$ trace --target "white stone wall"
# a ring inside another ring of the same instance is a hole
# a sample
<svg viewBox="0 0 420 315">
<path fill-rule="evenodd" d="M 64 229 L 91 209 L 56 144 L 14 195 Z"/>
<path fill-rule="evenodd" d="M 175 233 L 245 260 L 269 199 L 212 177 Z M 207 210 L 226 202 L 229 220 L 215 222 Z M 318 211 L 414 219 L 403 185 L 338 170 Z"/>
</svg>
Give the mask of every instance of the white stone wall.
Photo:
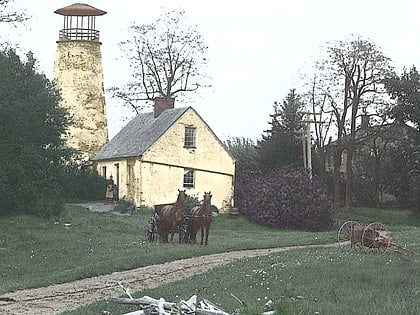
<svg viewBox="0 0 420 315">
<path fill-rule="evenodd" d="M 149 176 L 146 174 L 153 174 L 149 180 L 146 178 L 143 179 L 144 187 L 149 187 L 154 190 L 153 197 L 142 196 L 146 202 L 157 203 L 168 198 L 168 194 L 176 194 L 178 189 L 182 189 L 184 167 L 195 169 L 195 184 L 193 188 L 186 188 L 189 195 L 196 195 L 201 199 L 204 191 L 211 191 L 213 195 L 212 199 L 212 203 L 219 208 L 226 208 L 232 204 L 234 175 L 235 169 L 234 161 L 205 123 L 199 118 L 194 110 L 190 109 L 145 153 L 143 161 L 154 161 L 153 169 L 157 169 L 157 163 L 161 163 L 161 168 L 165 167 L 169 169 L 165 177 L 159 185 L 156 185 L 156 176 L 164 173 L 144 171 L 144 177 Z M 196 127 L 196 148 L 184 148 L 184 134 L 186 125 Z M 171 167 L 164 165 L 172 165 Z"/>
<path fill-rule="evenodd" d="M 92 158 L 103 146 L 108 140 L 108 135 L 105 104 L 102 61 L 100 47 L 101 43 L 96 41 L 58 41 L 53 76 L 57 83 L 58 87 L 61 91 L 62 100 L 59 104 L 69 110 L 73 121 L 69 131 L 67 141 L 70 146 L 79 149 L 84 152 L 86 158 Z"/>
<path fill-rule="evenodd" d="M 170 128 L 147 152 L 144 159 L 162 163 L 170 164 L 187 165 L 190 167 L 230 174 L 234 175 L 234 163 L 231 157 L 219 142 L 215 136 L 203 121 L 199 118 L 194 110 L 190 108 L 178 121 L 175 125 Z M 184 138 L 185 126 L 192 126 L 196 127 L 196 148 L 184 148 Z"/>
</svg>

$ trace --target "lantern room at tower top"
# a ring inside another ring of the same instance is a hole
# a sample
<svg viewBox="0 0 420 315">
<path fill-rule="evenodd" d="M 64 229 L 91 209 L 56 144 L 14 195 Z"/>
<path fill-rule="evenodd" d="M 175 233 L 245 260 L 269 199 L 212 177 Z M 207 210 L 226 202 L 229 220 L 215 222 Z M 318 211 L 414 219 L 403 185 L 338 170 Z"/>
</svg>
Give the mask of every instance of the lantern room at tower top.
<svg viewBox="0 0 420 315">
<path fill-rule="evenodd" d="M 107 12 L 93 7 L 89 5 L 81 3 L 75 3 L 75 4 L 59 9 L 55 10 L 54 13 L 64 16 L 64 25 L 63 29 L 59 33 L 59 41 L 77 40 L 88 41 L 99 41 L 99 31 L 95 29 L 96 17 L 97 16 L 105 15 Z"/>
</svg>

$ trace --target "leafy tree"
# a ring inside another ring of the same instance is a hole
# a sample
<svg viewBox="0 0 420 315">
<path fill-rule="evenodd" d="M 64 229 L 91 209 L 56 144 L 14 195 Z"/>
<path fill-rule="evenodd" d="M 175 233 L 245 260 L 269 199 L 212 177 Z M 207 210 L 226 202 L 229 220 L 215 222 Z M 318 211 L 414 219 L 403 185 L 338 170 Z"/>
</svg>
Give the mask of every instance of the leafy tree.
<svg viewBox="0 0 420 315">
<path fill-rule="evenodd" d="M 420 132 L 420 75 L 414 65 L 410 70 L 404 69 L 401 75 L 394 74 L 389 78 L 385 82 L 388 91 L 392 97 L 397 101 L 395 106 L 392 109 L 392 115 L 398 122 L 407 122 L 412 123 Z"/>
<path fill-rule="evenodd" d="M 177 12 L 172 11 L 163 13 L 153 24 L 141 25 L 134 24 L 129 28 L 132 38 L 120 43 L 120 48 L 129 57 L 132 81 L 121 87 L 115 87 L 111 88 L 114 97 L 120 98 L 128 106 L 137 113 L 144 108 L 144 101 L 153 100 L 157 97 L 171 98 L 178 94 L 184 96 L 188 92 L 196 91 L 200 86 L 205 86 L 204 81 L 203 69 L 207 62 L 205 55 L 207 49 L 202 37 L 195 26 L 188 26 L 185 22 L 184 11 Z"/>
<path fill-rule="evenodd" d="M 250 139 L 235 137 L 237 138 L 232 138 L 225 141 L 226 146 L 235 159 L 235 183 L 234 204 L 240 208 L 242 201 L 245 198 L 241 194 L 242 189 L 241 188 L 248 173 L 253 172 L 259 169 L 259 166 L 257 158 L 257 151 L 254 142 Z"/>
<path fill-rule="evenodd" d="M 27 61 L 22 61 L 14 50 L 0 51 L 0 132 L 1 136 L 0 141 L 0 172 L 1 176 L 0 213 L 4 214 L 17 212 L 40 213 L 48 214 L 62 209 L 60 179 L 64 169 L 63 165 L 71 155 L 64 145 L 62 136 L 65 132 L 68 124 L 66 111 L 58 106 L 59 95 L 54 86 L 44 75 L 36 72 L 35 67 L 36 62 L 31 53 L 27 53 Z"/>
<path fill-rule="evenodd" d="M 357 152 L 357 158 L 354 163 L 354 173 L 353 190 L 355 193 L 354 201 L 360 206 L 376 207 L 378 211 L 383 207 L 384 197 L 385 193 L 390 191 L 386 178 L 387 170 L 393 166 L 390 163 L 390 156 L 392 151 L 397 147 L 401 147 L 404 141 L 406 129 L 400 124 L 389 124 L 385 126 L 369 128 L 368 132 L 369 134 L 364 143 L 358 145 Z"/>
<path fill-rule="evenodd" d="M 300 95 L 292 88 L 282 104 L 275 102 L 273 108 L 275 112 L 269 116 L 273 119 L 269 123 L 271 127 L 257 144 L 259 167 L 261 169 L 269 169 L 291 165 L 298 166 L 302 166 L 302 141 L 299 135 L 302 131 L 303 126 L 302 115 L 303 104 Z"/>
<path fill-rule="evenodd" d="M 398 203 L 401 207 L 414 210 L 420 215 L 420 178 L 419 165 L 420 156 L 418 147 L 412 145 L 412 143 L 407 142 L 393 149 L 389 155 L 389 166 L 386 171 L 385 176 L 385 180 L 390 193 L 392 193 L 396 198 Z"/>
<path fill-rule="evenodd" d="M 405 195 L 405 200 L 410 201 L 411 207 L 416 207 L 420 214 L 420 120 L 420 76 L 414 65 L 408 72 L 405 68 L 401 76 L 395 74 L 386 80 L 386 86 L 389 94 L 397 101 L 391 112 L 393 116 L 397 121 L 406 122 L 414 126 L 416 130 L 415 135 L 409 138 L 412 140 L 405 146 L 401 147 L 399 153 L 395 153 L 393 157 L 398 156 L 395 160 L 395 169 L 401 169 L 401 174 L 397 177 L 394 173 L 394 177 L 401 179 L 399 184 L 400 188 L 394 184 L 394 192 L 399 196 Z M 397 193 L 401 190 L 401 194 Z"/>
<path fill-rule="evenodd" d="M 258 169 L 257 154 L 255 144 L 251 139 L 237 137 L 235 138 L 231 138 L 226 140 L 224 144 L 228 148 L 229 152 L 233 155 L 236 161 L 235 167 L 238 174 L 244 171 L 254 170 Z"/>
</svg>

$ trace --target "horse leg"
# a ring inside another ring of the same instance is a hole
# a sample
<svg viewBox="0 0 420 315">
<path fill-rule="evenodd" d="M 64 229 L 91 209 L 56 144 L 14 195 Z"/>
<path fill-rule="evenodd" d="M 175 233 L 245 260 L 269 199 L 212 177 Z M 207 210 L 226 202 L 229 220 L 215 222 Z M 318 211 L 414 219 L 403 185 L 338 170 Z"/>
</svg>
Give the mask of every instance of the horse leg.
<svg viewBox="0 0 420 315">
<path fill-rule="evenodd" d="M 181 223 L 179 226 L 179 243 L 182 243 L 183 232 L 183 228 Z"/>
<path fill-rule="evenodd" d="M 167 226 L 166 222 L 161 222 L 161 243 L 168 243 L 168 239 L 169 229 L 168 224 Z"/>
<path fill-rule="evenodd" d="M 201 240 L 200 244 L 203 245 L 204 233 L 204 226 L 201 226 Z"/>
<path fill-rule="evenodd" d="M 193 244 L 196 244 L 196 237 L 198 230 L 197 232 L 197 227 L 194 221 L 192 224 L 192 236 L 191 234 L 192 238 Z"/>
<path fill-rule="evenodd" d="M 208 245 L 208 239 L 210 226 L 208 224 L 206 227 L 206 232 L 205 245 Z"/>
</svg>

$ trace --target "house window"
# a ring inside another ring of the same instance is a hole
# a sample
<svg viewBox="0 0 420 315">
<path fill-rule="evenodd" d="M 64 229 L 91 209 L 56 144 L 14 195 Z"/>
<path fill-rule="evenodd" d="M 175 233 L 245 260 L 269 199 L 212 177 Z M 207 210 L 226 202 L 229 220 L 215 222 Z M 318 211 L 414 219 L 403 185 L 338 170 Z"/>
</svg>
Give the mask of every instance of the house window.
<svg viewBox="0 0 420 315">
<path fill-rule="evenodd" d="M 185 130 L 184 147 L 196 147 L 196 128 L 191 126 L 187 126 L 186 125 Z"/>
<path fill-rule="evenodd" d="M 133 165 L 130 165 L 130 163 L 127 167 L 128 178 L 127 181 L 129 185 L 133 180 L 134 182 L 134 169 Z"/>
<path fill-rule="evenodd" d="M 190 169 L 184 169 L 183 186 L 186 187 L 190 187 L 188 188 L 194 187 L 194 170 Z"/>
<path fill-rule="evenodd" d="M 105 178 L 107 178 L 107 170 L 106 166 L 103 166 L 102 169 L 102 176 Z"/>
</svg>

